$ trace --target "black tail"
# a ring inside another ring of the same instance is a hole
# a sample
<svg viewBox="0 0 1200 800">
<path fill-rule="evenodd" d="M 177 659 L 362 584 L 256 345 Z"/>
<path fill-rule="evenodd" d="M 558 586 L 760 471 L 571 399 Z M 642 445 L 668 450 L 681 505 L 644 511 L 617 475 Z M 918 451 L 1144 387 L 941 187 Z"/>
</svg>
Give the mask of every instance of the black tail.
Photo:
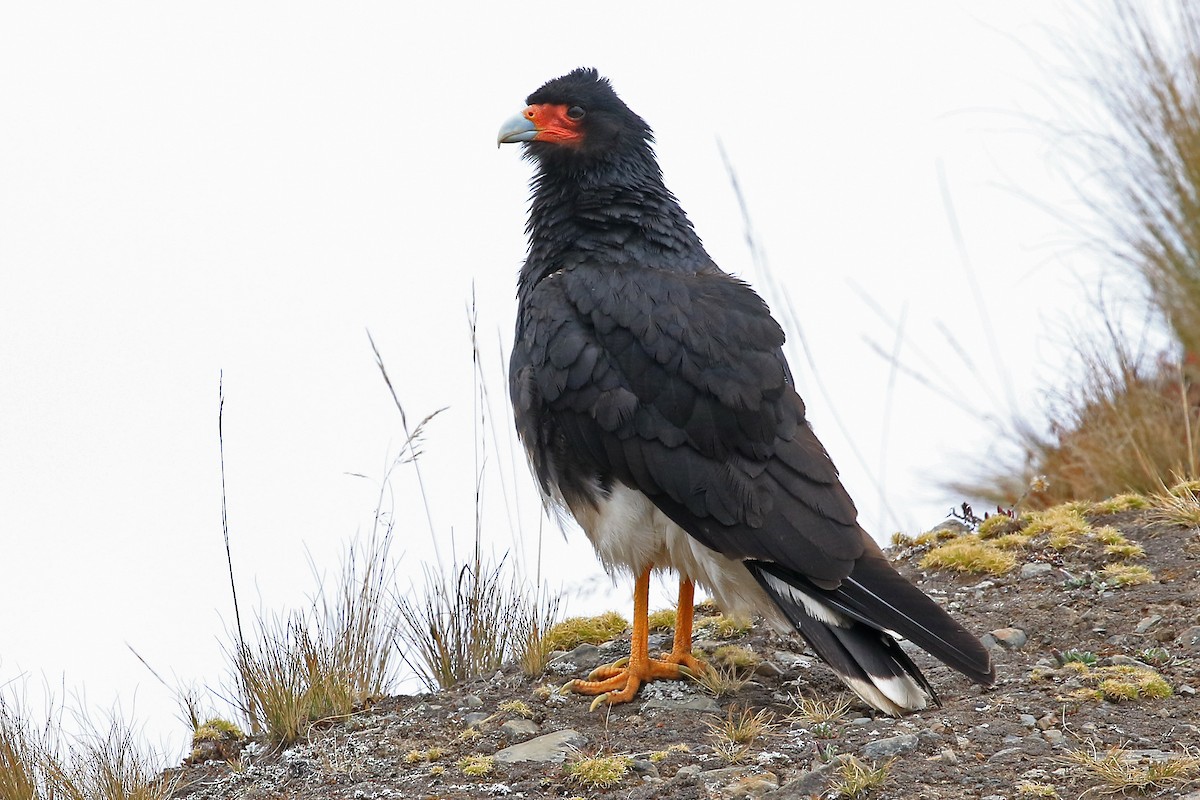
<svg viewBox="0 0 1200 800">
<path fill-rule="evenodd" d="M 822 589 L 803 576 L 771 562 L 746 561 L 746 567 L 822 659 L 866 701 L 892 715 L 925 707 L 927 697 L 938 703 L 937 696 L 925 677 L 889 633 L 899 634 L 973 680 L 989 686 L 996 676 L 985 647 L 939 606 L 890 567 L 882 553 L 867 552 L 856 564 L 853 573 L 835 589 Z"/>
</svg>

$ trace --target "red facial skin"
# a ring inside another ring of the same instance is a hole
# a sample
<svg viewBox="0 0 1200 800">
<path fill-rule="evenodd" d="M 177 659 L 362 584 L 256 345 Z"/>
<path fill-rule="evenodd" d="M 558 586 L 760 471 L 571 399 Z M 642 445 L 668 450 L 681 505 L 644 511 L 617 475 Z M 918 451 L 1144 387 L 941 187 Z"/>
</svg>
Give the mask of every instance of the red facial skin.
<svg viewBox="0 0 1200 800">
<path fill-rule="evenodd" d="M 551 103 L 530 105 L 522 113 L 536 128 L 538 132 L 533 141 L 546 142 L 569 146 L 577 146 L 583 142 L 583 132 L 580 124 L 582 119 L 573 119 L 568 116 L 568 105 Z"/>
</svg>

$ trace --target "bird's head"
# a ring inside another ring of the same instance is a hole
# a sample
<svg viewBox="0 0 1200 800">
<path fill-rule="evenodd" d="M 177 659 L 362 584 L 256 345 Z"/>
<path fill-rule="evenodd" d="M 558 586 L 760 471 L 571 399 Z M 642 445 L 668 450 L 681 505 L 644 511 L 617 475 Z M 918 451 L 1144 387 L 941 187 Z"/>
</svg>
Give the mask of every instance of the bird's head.
<svg viewBox="0 0 1200 800">
<path fill-rule="evenodd" d="M 578 165 L 591 161 L 602 161 L 624 153 L 647 152 L 654 137 L 649 126 L 618 97 L 608 80 L 591 68 L 579 68 L 563 76 L 550 80 L 526 98 L 527 107 L 504 123 L 499 131 L 498 144 L 525 143 L 527 155 L 542 163 L 564 161 Z"/>
</svg>

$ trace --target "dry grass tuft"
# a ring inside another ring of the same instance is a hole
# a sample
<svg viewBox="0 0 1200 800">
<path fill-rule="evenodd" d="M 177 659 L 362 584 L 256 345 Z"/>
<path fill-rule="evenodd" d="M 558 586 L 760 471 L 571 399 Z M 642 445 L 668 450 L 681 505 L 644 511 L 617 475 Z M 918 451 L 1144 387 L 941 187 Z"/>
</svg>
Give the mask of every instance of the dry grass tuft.
<svg viewBox="0 0 1200 800">
<path fill-rule="evenodd" d="M 887 761 L 881 766 L 868 767 L 852 756 L 841 761 L 838 779 L 830 786 L 830 797 L 848 800 L 861 800 L 883 784 L 887 778 L 894 759 Z"/>
<path fill-rule="evenodd" d="M 1087 779 L 1098 783 L 1093 788 L 1103 794 L 1118 794 L 1162 792 L 1181 789 L 1200 777 L 1200 759 L 1188 751 L 1162 759 L 1150 760 L 1121 748 L 1112 748 L 1101 754 L 1094 744 L 1087 750 L 1069 751 L 1061 760 L 1077 767 Z"/>
<path fill-rule="evenodd" d="M 647 618 L 649 632 L 673 630 L 676 624 L 677 614 L 675 609 L 662 609 L 649 613 Z"/>
<path fill-rule="evenodd" d="M 724 645 L 713 651 L 710 663 L 725 666 L 739 670 L 752 670 L 762 661 L 761 657 L 748 648 L 738 645 Z"/>
<path fill-rule="evenodd" d="M 748 683 L 751 677 L 751 673 L 728 665 L 717 663 L 708 663 L 702 673 L 689 675 L 702 688 L 717 698 L 736 693 Z"/>
<path fill-rule="evenodd" d="M 830 698 L 810 697 L 795 695 L 789 698 L 795 710 L 790 715 L 808 724 L 828 724 L 836 721 L 844 717 L 850 708 L 851 701 L 844 696 Z"/>
<path fill-rule="evenodd" d="M 1099 573 L 1103 581 L 1110 586 L 1120 588 L 1151 583 L 1156 579 L 1150 570 L 1143 566 L 1118 563 L 1108 565 Z"/>
<path fill-rule="evenodd" d="M 606 789 L 618 784 L 629 772 L 632 760 L 626 756 L 610 756 L 587 758 L 580 757 L 568 764 L 564 768 L 572 782 L 579 784 L 589 789 Z"/>
<path fill-rule="evenodd" d="M 584 643 L 598 645 L 616 638 L 629 626 L 628 621 L 617 612 L 612 611 L 593 617 L 572 617 L 559 622 L 548 630 L 545 636 L 548 652 L 553 650 L 568 651 Z"/>
<path fill-rule="evenodd" d="M 743 635 L 751 629 L 752 623 L 749 618 L 718 614 L 706 617 L 695 622 L 695 629 L 704 631 L 708 635 L 718 638 L 732 638 Z"/>
<path fill-rule="evenodd" d="M 104 727 L 99 727 L 85 717 L 78 718 L 84 730 L 77 736 L 65 741 L 60 730 L 49 722 L 45 730 L 36 730 L 29 723 L 23 704 L 0 698 L 0 800 L 165 800 L 173 795 L 177 786 L 177 779 L 164 777 L 161 771 L 162 758 L 142 745 L 131 728 L 114 714 Z"/>
<path fill-rule="evenodd" d="M 997 575 L 1006 573 L 1015 568 L 1017 561 L 1012 554 L 974 536 L 962 536 L 927 552 L 920 562 L 920 568 L 929 570 L 946 569 L 964 572 Z"/>
<path fill-rule="evenodd" d="M 724 718 L 707 719 L 704 724 L 708 729 L 707 734 L 717 755 L 730 763 L 736 763 L 744 757 L 759 738 L 773 734 L 775 730 L 774 713 L 768 709 L 763 709 L 753 714 L 748 707 L 740 711 L 733 705 Z"/>
<path fill-rule="evenodd" d="M 227 645 L 234 691 L 253 732 L 263 731 L 274 744 L 286 745 L 304 738 L 313 722 L 347 716 L 372 698 L 383 694 L 392 686 L 396 615 L 387 595 L 393 575 L 387 565 L 390 534 L 370 539 L 360 552 L 352 545 L 343 563 L 339 582 L 332 596 L 321 585 L 308 613 L 295 613 L 285 617 L 258 618 L 256 642 Z"/>
</svg>

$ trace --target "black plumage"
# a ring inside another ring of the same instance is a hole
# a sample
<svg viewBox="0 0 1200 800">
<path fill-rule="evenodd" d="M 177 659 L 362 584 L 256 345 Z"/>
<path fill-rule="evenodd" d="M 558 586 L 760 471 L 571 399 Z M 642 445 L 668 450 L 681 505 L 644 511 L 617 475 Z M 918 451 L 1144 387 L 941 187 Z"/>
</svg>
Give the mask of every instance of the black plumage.
<svg viewBox="0 0 1200 800">
<path fill-rule="evenodd" d="M 577 517 L 607 564 L 638 572 L 651 566 L 671 569 L 712 589 L 718 600 L 789 621 L 832 668 L 871 704 L 891 713 L 922 707 L 934 690 L 888 632 L 902 635 L 977 682 L 991 684 L 995 673 L 980 642 L 892 568 L 873 540 L 858 526 L 856 509 L 809 423 L 782 350 L 785 334 L 752 288 L 716 267 L 677 201 L 665 186 L 653 151 L 651 130 L 594 70 L 580 69 L 546 84 L 528 98 L 529 107 L 502 130 L 501 141 L 521 141 L 536 167 L 528 226 L 529 252 L 518 281 L 519 310 L 509 372 L 517 428 L 544 493 Z M 660 513 L 682 532 L 650 524 Z"/>
</svg>

